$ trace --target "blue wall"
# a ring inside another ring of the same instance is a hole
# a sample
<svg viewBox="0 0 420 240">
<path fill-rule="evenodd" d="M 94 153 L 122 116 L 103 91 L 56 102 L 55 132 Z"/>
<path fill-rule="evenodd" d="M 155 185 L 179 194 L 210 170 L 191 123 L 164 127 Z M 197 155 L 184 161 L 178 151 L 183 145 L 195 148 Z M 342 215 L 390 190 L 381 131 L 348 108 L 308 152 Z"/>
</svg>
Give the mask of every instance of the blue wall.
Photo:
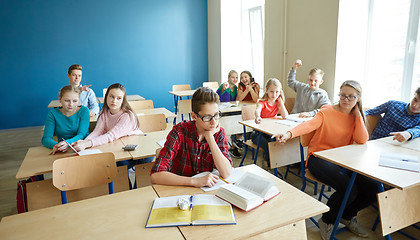
<svg viewBox="0 0 420 240">
<path fill-rule="evenodd" d="M 81 64 L 83 68 L 82 84 L 90 84 L 98 96 L 102 96 L 102 89 L 118 81 L 126 87 L 128 94 L 137 94 L 154 101 L 155 107 L 164 107 L 173 111 L 173 96 L 168 94 L 173 84 L 190 84 L 192 88 L 198 88 L 208 77 L 207 30 L 207 0 L 125 0 L 119 1 L 103 0 L 99 1 L 89 0 L 62 1 L 58 0 L 7 0 L 0 3 L 0 77 L 2 85 L 0 96 L 1 103 L 5 109 L 1 110 L 0 125 L 1 129 L 43 125 L 48 111 L 47 104 L 54 99 L 58 99 L 58 90 L 69 82 L 66 76 L 68 67 L 72 64 Z"/>
</svg>

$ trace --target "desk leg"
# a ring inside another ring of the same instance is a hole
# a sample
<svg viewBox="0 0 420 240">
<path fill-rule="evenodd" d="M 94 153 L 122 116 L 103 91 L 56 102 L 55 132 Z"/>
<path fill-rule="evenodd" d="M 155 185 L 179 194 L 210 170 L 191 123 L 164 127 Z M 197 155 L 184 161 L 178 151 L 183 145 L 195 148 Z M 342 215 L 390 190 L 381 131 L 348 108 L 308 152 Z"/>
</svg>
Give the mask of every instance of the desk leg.
<svg viewBox="0 0 420 240">
<path fill-rule="evenodd" d="M 332 233 L 330 237 L 330 240 L 332 240 L 336 239 L 335 236 L 336 232 L 337 234 L 337 229 L 340 222 L 340 220 L 344 211 L 344 209 L 348 200 L 349 195 L 353 186 L 357 173 L 353 171 L 352 175 L 351 175 L 349 183 L 345 194 L 341 205 L 337 216 L 334 225 Z"/>
<path fill-rule="evenodd" d="M 175 116 L 176 114 L 177 116 L 178 108 L 178 96 L 174 95 L 174 100 L 175 114 Z M 175 117 L 173 121 L 174 126 L 176 123 L 176 116 Z"/>
<path fill-rule="evenodd" d="M 262 136 L 262 132 L 259 132 L 259 134 L 257 138 L 257 148 L 255 152 L 254 160 L 254 164 L 256 164 L 259 150 L 260 142 Z"/>
</svg>

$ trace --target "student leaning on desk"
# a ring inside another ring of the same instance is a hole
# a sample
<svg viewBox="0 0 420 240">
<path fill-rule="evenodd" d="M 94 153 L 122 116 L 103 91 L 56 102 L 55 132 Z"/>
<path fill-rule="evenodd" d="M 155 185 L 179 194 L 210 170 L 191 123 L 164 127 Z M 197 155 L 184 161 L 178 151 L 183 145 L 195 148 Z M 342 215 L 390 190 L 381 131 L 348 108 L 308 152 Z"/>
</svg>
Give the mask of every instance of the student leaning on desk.
<svg viewBox="0 0 420 240">
<path fill-rule="evenodd" d="M 285 98 L 282 86 L 279 80 L 275 78 L 272 78 L 267 81 L 266 86 L 266 90 L 262 98 L 258 101 L 257 106 L 255 112 L 255 123 L 260 124 L 263 118 L 271 118 L 276 117 L 279 113 L 284 120 L 288 115 L 288 113 L 284 104 Z M 264 154 L 264 160 L 266 160 L 268 164 L 270 164 L 268 151 L 269 152 L 268 144 L 271 140 L 271 136 L 267 134 L 263 133 L 260 139 L 260 146 L 266 154 Z M 258 143 L 259 132 L 255 131 L 251 135 L 252 142 L 256 144 Z"/>
<path fill-rule="evenodd" d="M 362 90 L 360 84 L 355 81 L 350 80 L 344 82 L 340 88 L 340 100 L 338 104 L 323 106 L 313 119 L 306 122 L 302 123 L 286 133 L 276 135 L 277 140 L 281 143 L 285 143 L 288 139 L 299 136 L 315 132 L 308 146 L 308 156 L 307 165 L 310 172 L 319 180 L 327 184 L 336 190 L 329 199 L 327 203 L 331 210 L 323 214 L 319 221 L 320 232 L 323 239 L 329 239 L 333 230 L 333 226 L 350 179 L 351 171 L 347 170 L 345 174 L 341 174 L 341 167 L 313 155 L 314 152 L 350 145 L 354 142 L 362 144 L 368 141 L 368 134 L 365 125 L 361 98 Z M 377 185 L 375 181 L 362 175 L 358 174 L 355 181 L 346 206 L 340 222 L 346 225 L 355 234 L 362 237 L 367 237 L 368 235 L 366 230 L 358 225 L 356 217 L 358 212 L 376 201 Z"/>
<path fill-rule="evenodd" d="M 57 152 L 66 152 L 68 148 L 66 141 L 70 144 L 86 137 L 89 133 L 88 129 L 89 127 L 89 109 L 84 106 L 80 106 L 80 100 L 79 102 L 80 92 L 79 88 L 69 85 L 62 88 L 59 93 L 59 100 L 62 106 L 63 107 L 51 109 L 48 114 L 45 122 L 45 126 L 42 139 L 42 143 L 45 147 L 53 149 L 51 154 L 55 154 Z M 58 142 L 53 139 L 53 135 L 57 137 Z"/>
<path fill-rule="evenodd" d="M 98 115 L 99 113 L 99 106 L 94 91 L 90 88 L 88 88 L 92 85 L 87 85 L 83 86 L 81 85 L 82 73 L 82 66 L 77 64 L 74 64 L 69 67 L 67 77 L 68 77 L 70 81 L 70 85 L 77 87 L 81 90 L 80 99 L 80 103 L 84 106 L 88 107 L 90 111 L 90 116 Z"/>
<path fill-rule="evenodd" d="M 294 106 L 290 114 L 300 113 L 298 117 L 312 117 L 318 112 L 320 108 L 324 105 L 331 104 L 326 91 L 320 88 L 320 86 L 323 82 L 324 73 L 321 69 L 315 68 L 310 70 L 308 78 L 308 84 L 300 82 L 295 79 L 296 71 L 302 65 L 302 61 L 298 59 L 292 67 L 288 75 L 288 86 L 296 92 L 296 96 Z"/>
<path fill-rule="evenodd" d="M 383 118 L 380 119 L 376 127 L 372 133 L 371 137 L 372 141 L 374 139 L 386 137 L 390 135 L 394 136 L 394 140 L 401 142 L 409 140 L 416 138 L 420 136 L 420 86 L 415 92 L 413 98 L 410 103 L 401 102 L 392 100 L 365 112 L 366 115 L 375 115 L 384 114 Z"/>
<path fill-rule="evenodd" d="M 223 128 L 220 127 L 219 97 L 214 91 L 206 87 L 201 87 L 195 91 L 191 101 L 192 111 L 191 116 L 194 121 L 185 121 L 175 125 L 168 135 L 164 146 L 157 157 L 151 172 L 151 181 L 153 184 L 172 185 L 179 185 L 199 187 L 206 186 L 212 187 L 217 181 L 218 177 L 210 173 L 205 176 L 192 178 L 193 175 L 207 171 L 212 172 L 216 167 L 222 178 L 226 178 L 230 176 L 232 165 L 232 161 L 228 152 L 228 142 Z"/>
</svg>

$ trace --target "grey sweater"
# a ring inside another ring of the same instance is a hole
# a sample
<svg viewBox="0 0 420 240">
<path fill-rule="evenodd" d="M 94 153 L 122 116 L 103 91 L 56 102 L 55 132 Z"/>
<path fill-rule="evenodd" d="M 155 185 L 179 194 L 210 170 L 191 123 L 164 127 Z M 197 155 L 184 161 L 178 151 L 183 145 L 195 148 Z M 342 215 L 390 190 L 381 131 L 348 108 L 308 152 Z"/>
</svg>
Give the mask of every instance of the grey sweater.
<svg viewBox="0 0 420 240">
<path fill-rule="evenodd" d="M 311 116 L 315 115 L 323 105 L 331 104 L 326 91 L 322 89 L 320 89 L 313 91 L 310 88 L 309 84 L 307 84 L 300 82 L 295 79 L 296 74 L 296 70 L 291 69 L 288 76 L 288 86 L 296 92 L 296 96 L 294 105 L 293 109 L 291 113 L 309 112 Z"/>
</svg>

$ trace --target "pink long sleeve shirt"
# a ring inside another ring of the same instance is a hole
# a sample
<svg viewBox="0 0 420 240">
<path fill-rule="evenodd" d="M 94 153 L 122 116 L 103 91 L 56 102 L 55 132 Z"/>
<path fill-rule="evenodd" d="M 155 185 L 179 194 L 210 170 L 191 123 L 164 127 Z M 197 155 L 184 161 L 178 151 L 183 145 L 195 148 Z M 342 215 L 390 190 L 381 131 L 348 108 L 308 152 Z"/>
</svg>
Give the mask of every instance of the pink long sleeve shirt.
<svg viewBox="0 0 420 240">
<path fill-rule="evenodd" d="M 92 146 L 96 146 L 111 142 L 122 137 L 126 136 L 142 134 L 142 131 L 138 128 L 135 114 L 131 112 L 125 112 L 122 110 L 115 114 L 111 114 L 109 110 L 102 113 L 98 118 L 96 126 L 94 130 L 91 134 L 87 136 L 86 140 L 91 140 L 93 145 Z"/>
</svg>

